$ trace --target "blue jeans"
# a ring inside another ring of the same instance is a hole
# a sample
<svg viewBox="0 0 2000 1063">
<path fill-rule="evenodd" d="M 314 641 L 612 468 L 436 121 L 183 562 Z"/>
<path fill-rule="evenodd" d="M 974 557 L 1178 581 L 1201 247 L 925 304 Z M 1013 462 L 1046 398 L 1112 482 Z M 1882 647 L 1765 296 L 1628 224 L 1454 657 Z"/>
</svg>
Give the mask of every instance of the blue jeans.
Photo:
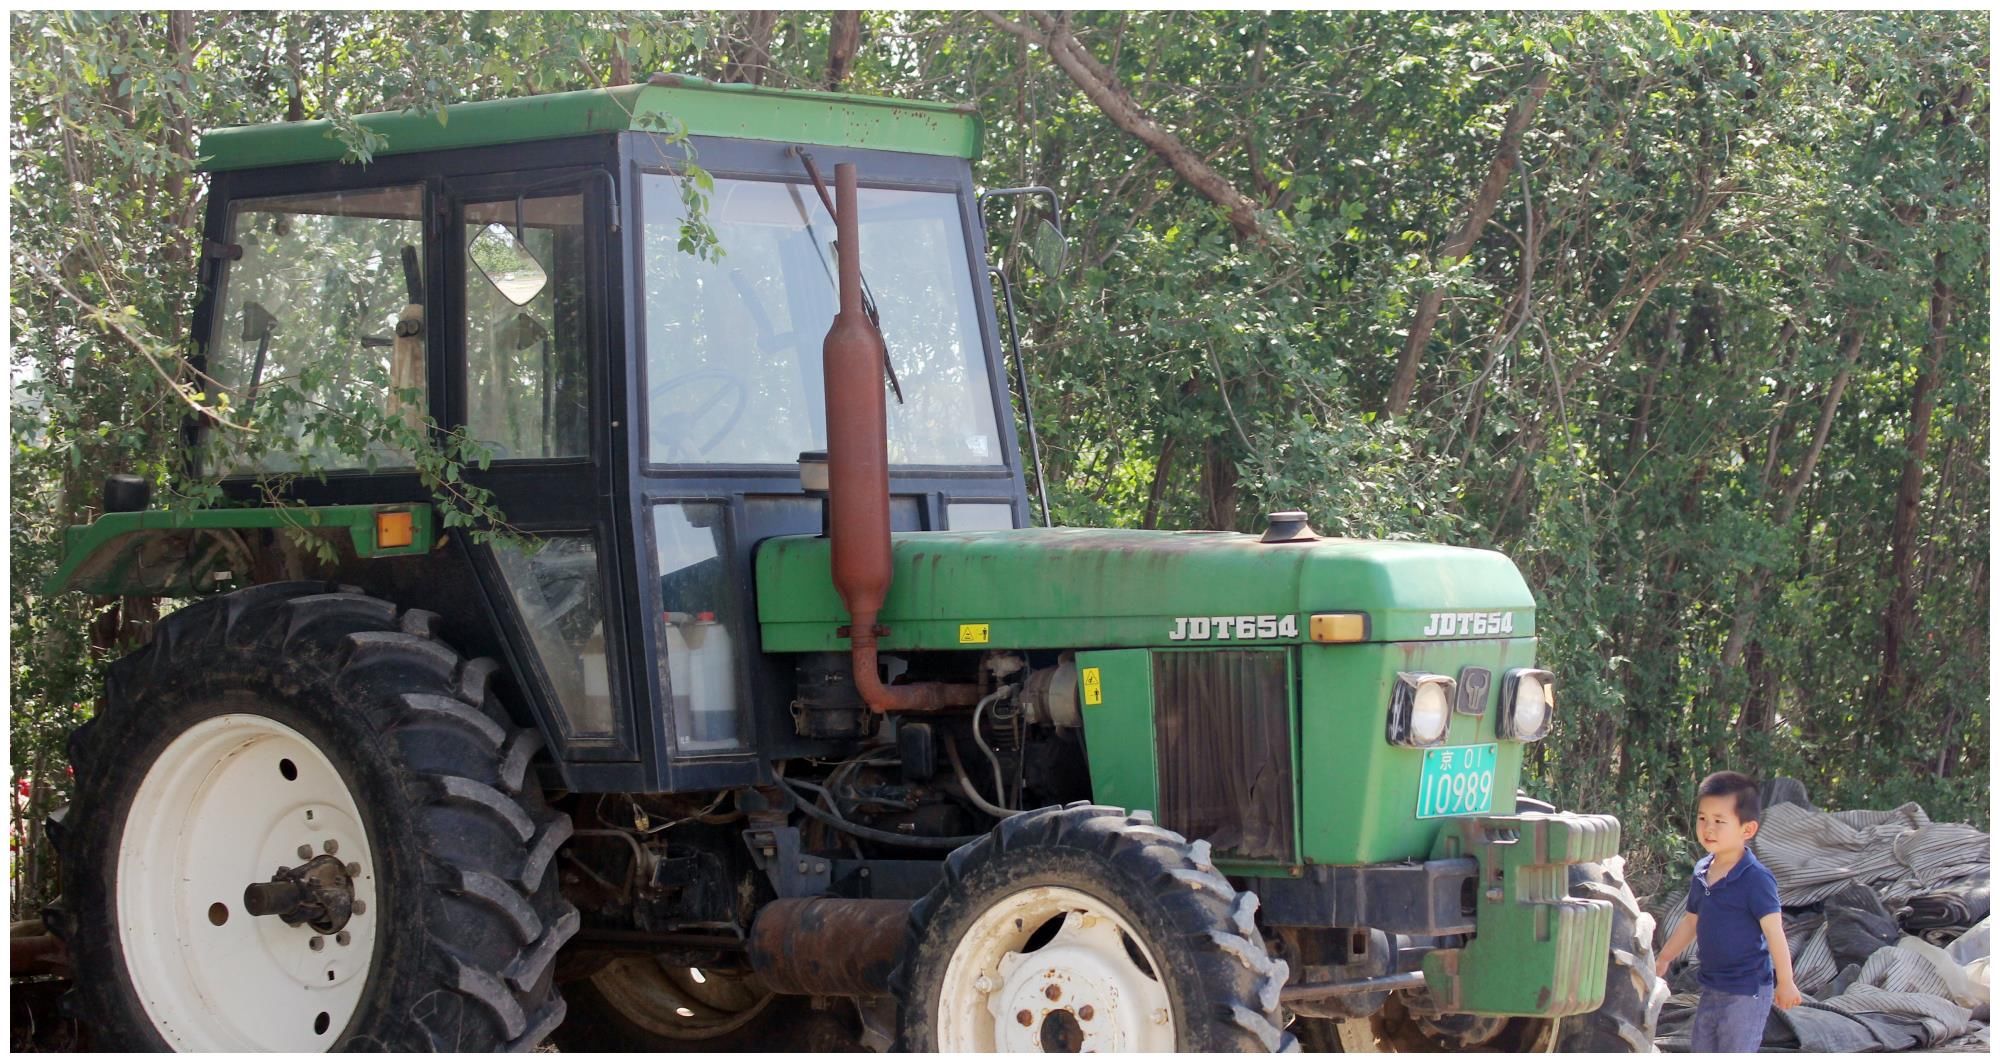
<svg viewBox="0 0 2000 1063">
<path fill-rule="evenodd" d="M 1734 994 L 1706 988 L 1702 989 L 1693 1020 L 1689 1052 L 1755 1052 L 1759 1050 L 1774 996 L 1774 985 L 1765 985 L 1753 995 Z"/>
</svg>

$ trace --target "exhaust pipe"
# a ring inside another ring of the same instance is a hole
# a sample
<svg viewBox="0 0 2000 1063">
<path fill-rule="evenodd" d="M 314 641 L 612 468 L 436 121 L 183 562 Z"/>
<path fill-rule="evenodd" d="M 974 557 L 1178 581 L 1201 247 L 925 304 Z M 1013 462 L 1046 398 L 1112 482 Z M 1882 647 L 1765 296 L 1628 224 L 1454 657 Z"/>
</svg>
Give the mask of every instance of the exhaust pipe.
<svg viewBox="0 0 2000 1063">
<path fill-rule="evenodd" d="M 779 994 L 860 997 L 888 995 L 890 978 L 903 949 L 911 901 L 816 897 L 775 900 L 760 909 L 751 929 L 747 952 L 754 969 L 770 990 Z"/>
<path fill-rule="evenodd" d="M 833 582 L 849 612 L 853 679 L 872 712 L 933 711 L 948 705 L 970 706 L 979 699 L 976 684 L 914 683 L 889 688 L 881 682 L 877 660 L 878 618 L 892 580 L 885 396 L 882 382 L 886 351 L 883 340 L 863 308 L 858 228 L 858 185 L 854 164 L 840 163 L 835 168 L 839 310 L 825 339 L 823 358 L 828 441 L 829 515 Z"/>
</svg>

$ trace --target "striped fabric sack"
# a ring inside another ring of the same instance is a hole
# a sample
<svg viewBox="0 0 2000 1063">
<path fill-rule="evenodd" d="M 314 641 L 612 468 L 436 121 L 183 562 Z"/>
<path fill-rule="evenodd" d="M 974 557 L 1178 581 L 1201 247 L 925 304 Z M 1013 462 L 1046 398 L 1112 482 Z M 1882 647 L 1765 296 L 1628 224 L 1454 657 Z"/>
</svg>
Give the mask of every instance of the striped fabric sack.
<svg viewBox="0 0 2000 1063">
<path fill-rule="evenodd" d="M 1883 989 L 1870 985 L 1856 984 L 1844 993 L 1820 1002 L 1822 1006 L 1856 1017 L 1890 1016 L 1919 1023 L 1925 1032 L 1924 1047 L 1931 1047 L 1961 1035 L 1971 1028 L 1971 1010 L 1960 1007 L 1945 997 L 1916 992 L 1905 992 Z M 1893 954 L 1900 950 L 1886 948 L 1882 953 Z"/>
<path fill-rule="evenodd" d="M 1781 902 L 1791 908 L 1816 903 L 1857 881 L 1893 900 L 1913 896 L 1965 878 L 1990 874 L 1990 842 L 1986 833 L 1961 824 L 1932 824 L 1919 805 L 1909 803 L 1888 811 L 1857 810 L 1829 814 L 1786 803 L 1768 808 L 1751 848 L 1777 879 Z"/>
</svg>

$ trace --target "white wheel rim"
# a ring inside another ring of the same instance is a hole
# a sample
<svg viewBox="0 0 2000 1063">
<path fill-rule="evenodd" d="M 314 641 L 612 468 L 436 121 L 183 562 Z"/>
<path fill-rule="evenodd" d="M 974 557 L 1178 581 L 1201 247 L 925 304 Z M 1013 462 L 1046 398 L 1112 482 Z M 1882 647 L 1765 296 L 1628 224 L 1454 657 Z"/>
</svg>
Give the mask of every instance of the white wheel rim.
<svg viewBox="0 0 2000 1063">
<path fill-rule="evenodd" d="M 117 928 L 134 989 L 161 1037 L 182 1051 L 327 1050 L 343 1034 L 366 985 L 378 920 L 374 862 L 357 805 L 333 764 L 310 740 L 284 724 L 256 715 L 232 714 L 205 719 L 175 738 L 145 772 L 120 840 L 116 882 Z M 353 882 L 356 912 L 337 934 L 285 923 L 277 916 L 252 917 L 244 908 L 244 887 L 302 863 L 301 845 L 317 857 L 331 842 L 338 859 L 359 871 Z"/>
<path fill-rule="evenodd" d="M 944 1052 L 1140 1051 L 1169 1052 L 1176 1050 L 1176 1020 L 1167 990 L 1154 973 L 1162 969 L 1140 935 L 1105 902 L 1070 887 L 1039 886 L 1010 895 L 983 911 L 956 946 L 944 972 L 937 1015 L 938 1049 Z M 1023 951 L 1050 920 L 1060 920 L 1052 937 L 1032 951 Z M 1128 939 L 1145 963 L 1135 962 L 1127 948 Z"/>
</svg>

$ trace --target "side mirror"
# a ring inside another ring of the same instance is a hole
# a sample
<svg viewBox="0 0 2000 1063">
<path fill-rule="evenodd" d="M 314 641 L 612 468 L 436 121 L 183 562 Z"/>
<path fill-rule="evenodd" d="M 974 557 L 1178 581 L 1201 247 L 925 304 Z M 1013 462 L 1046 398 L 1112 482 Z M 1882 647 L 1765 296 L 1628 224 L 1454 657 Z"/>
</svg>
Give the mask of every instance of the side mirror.
<svg viewBox="0 0 2000 1063">
<path fill-rule="evenodd" d="M 506 225 L 494 221 L 478 232 L 468 246 L 468 256 L 489 282 L 513 305 L 522 306 L 534 300 L 548 284 L 548 277 L 541 264 Z"/>
<path fill-rule="evenodd" d="M 988 190 L 977 195 L 982 227 L 984 223 L 984 206 L 989 200 L 1025 196 L 1045 198 L 1049 206 L 1049 215 L 1041 218 L 1028 238 L 1026 252 L 1038 271 L 1048 278 L 1059 278 L 1067 257 L 1067 242 L 1060 226 L 1062 209 L 1059 197 L 1053 189 L 1046 186 L 1025 186 Z"/>
<path fill-rule="evenodd" d="M 1046 277 L 1059 279 L 1063 270 L 1067 253 L 1067 239 L 1049 219 L 1042 218 L 1029 242 L 1028 252 L 1038 271 Z"/>
</svg>

